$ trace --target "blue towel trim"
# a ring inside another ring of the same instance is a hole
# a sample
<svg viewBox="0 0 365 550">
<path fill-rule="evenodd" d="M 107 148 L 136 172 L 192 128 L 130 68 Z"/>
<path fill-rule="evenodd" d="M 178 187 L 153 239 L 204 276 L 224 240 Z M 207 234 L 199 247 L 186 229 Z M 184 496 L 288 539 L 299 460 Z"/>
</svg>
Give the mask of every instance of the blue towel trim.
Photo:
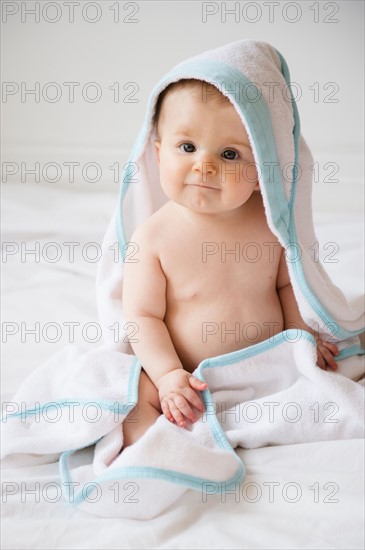
<svg viewBox="0 0 365 550">
<path fill-rule="evenodd" d="M 308 302 L 319 317 L 325 322 L 326 326 L 331 328 L 331 334 L 340 340 L 355 336 L 363 332 L 365 327 L 352 331 L 350 331 L 340 326 L 330 313 L 321 303 L 311 290 L 308 285 L 305 278 L 301 258 L 292 262 L 293 269 L 296 279 Z M 294 142 L 295 156 L 293 172 L 293 179 L 291 189 L 291 194 L 289 204 L 290 213 L 289 232 L 289 243 L 298 243 L 294 212 L 294 207 L 297 185 L 297 171 L 296 167 L 299 166 L 299 151 L 300 129 L 300 117 L 290 84 L 290 73 L 286 61 L 280 52 L 276 50 L 281 62 L 283 75 L 290 91 L 294 120 L 293 138 Z"/>
<path fill-rule="evenodd" d="M 215 493 L 224 493 L 233 489 L 237 483 L 241 483 L 244 478 L 244 464 L 234 452 L 235 459 L 239 462 L 236 473 L 228 479 L 220 482 L 210 480 L 209 478 L 198 477 L 170 470 L 151 467 L 132 467 L 116 468 L 103 474 L 85 485 L 100 485 L 105 482 L 118 481 L 122 479 L 155 479 L 172 483 L 182 485 L 188 489 L 192 489 L 200 492 L 204 492 L 204 487 L 214 484 Z M 72 499 L 69 485 L 72 485 L 73 481 L 67 464 L 69 456 L 75 451 L 69 451 L 61 456 L 60 461 L 60 470 L 62 481 L 67 488 L 67 495 L 70 503 L 77 506 L 86 501 L 86 496 L 84 490 L 74 494 Z M 87 497 L 89 498 L 96 487 L 88 488 Z"/>
<path fill-rule="evenodd" d="M 47 409 L 52 407 L 65 408 L 71 405 L 81 406 L 86 405 L 96 405 L 99 409 L 116 414 L 124 415 L 128 414 L 137 403 L 138 399 L 138 385 L 141 366 L 137 357 L 133 357 L 128 383 L 127 398 L 127 402 L 118 403 L 117 401 L 94 399 L 96 400 L 82 398 L 80 399 L 61 398 L 55 401 L 49 402 L 44 404 L 40 404 L 32 409 L 26 409 L 22 411 L 7 414 L 1 421 L 5 423 L 8 419 L 18 417 L 26 418 L 29 416 L 34 416 L 38 415 Z"/>
<path fill-rule="evenodd" d="M 336 361 L 348 358 L 348 357 L 356 355 L 364 355 L 365 353 L 365 349 L 360 345 L 355 345 L 350 347 L 349 347 L 342 350 L 340 352 L 335 358 Z"/>
</svg>

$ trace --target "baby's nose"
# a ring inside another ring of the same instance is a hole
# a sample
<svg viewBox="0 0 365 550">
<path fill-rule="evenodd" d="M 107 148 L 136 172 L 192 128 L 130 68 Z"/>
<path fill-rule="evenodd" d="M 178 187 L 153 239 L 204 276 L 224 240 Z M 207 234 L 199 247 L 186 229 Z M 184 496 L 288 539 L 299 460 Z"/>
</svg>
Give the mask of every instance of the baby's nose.
<svg viewBox="0 0 365 550">
<path fill-rule="evenodd" d="M 203 173 L 204 174 L 210 174 L 215 175 L 218 171 L 218 165 L 214 162 L 201 160 L 194 163 L 193 168 L 194 171 Z"/>
</svg>

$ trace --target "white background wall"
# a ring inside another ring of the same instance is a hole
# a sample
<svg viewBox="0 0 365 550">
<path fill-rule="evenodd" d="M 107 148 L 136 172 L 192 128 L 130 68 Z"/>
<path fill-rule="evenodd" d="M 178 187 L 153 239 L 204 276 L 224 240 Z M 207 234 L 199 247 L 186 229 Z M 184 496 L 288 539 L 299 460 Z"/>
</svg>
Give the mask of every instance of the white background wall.
<svg viewBox="0 0 365 550">
<path fill-rule="evenodd" d="M 7 176 L 8 182 L 20 181 L 23 172 L 39 162 L 40 183 L 90 191 L 118 189 L 118 178 L 111 166 L 124 165 L 142 122 L 150 90 L 163 74 L 183 59 L 238 39 L 253 38 L 269 42 L 284 55 L 301 96 L 298 102 L 303 134 L 312 149 L 319 166 L 319 181 L 314 184 L 314 206 L 315 210 L 356 211 L 363 209 L 364 66 L 363 1 L 277 1 L 257 2 L 144 1 L 134 2 L 74 0 L 70 1 L 2 2 L 2 167 L 17 173 Z M 45 182 L 42 173 L 49 179 L 56 176 L 55 170 L 43 168 L 50 162 L 58 163 L 59 182 Z M 80 170 L 88 163 L 97 163 L 101 177 L 95 184 L 86 180 L 96 176 L 96 169 Z M 74 183 L 69 181 L 69 162 L 76 162 Z M 64 82 L 76 82 L 74 102 L 70 101 L 70 88 Z M 102 97 L 96 102 L 86 101 L 95 97 L 96 88 L 87 84 L 95 82 Z M 36 87 L 37 82 L 40 90 L 39 98 L 23 92 Z M 26 182 L 34 182 L 35 176 L 23 174 Z M 57 91 L 62 94 L 58 101 L 50 102 Z M 128 95 L 134 91 L 135 102 L 128 102 Z M 203 20 L 204 10 L 213 12 Z M 113 96 L 118 87 L 119 101 Z M 332 174 L 333 167 L 339 166 L 337 173 Z M 7 177 L 3 169 L 2 182 Z M 236 14 L 224 12 L 234 9 Z M 36 10 L 36 16 L 28 11 Z"/>
</svg>

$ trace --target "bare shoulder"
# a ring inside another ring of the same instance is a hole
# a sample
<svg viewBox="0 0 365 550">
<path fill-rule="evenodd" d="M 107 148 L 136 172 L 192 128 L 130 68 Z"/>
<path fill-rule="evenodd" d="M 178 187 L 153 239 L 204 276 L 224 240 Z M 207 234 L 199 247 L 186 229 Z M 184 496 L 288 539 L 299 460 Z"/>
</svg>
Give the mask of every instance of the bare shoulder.
<svg viewBox="0 0 365 550">
<path fill-rule="evenodd" d="M 151 253 L 157 253 L 166 238 L 166 231 L 168 227 L 171 227 L 171 220 L 173 220 L 173 215 L 170 203 L 168 202 L 135 229 L 129 241 L 130 243 L 134 243 L 140 247 L 146 248 L 147 246 Z"/>
</svg>

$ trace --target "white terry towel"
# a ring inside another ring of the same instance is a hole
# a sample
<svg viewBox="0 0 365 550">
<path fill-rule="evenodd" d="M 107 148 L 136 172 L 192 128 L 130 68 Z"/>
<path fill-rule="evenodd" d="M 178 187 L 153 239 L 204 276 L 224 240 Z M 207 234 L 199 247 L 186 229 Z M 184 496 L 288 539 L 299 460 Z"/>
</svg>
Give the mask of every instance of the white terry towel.
<svg viewBox="0 0 365 550">
<path fill-rule="evenodd" d="M 60 470 L 65 495 L 72 504 L 99 515 L 139 518 L 153 517 L 164 509 L 188 488 L 203 492 L 228 490 L 244 478 L 244 465 L 233 449 L 239 445 L 247 448 L 330 439 L 363 437 L 363 386 L 355 382 L 364 374 L 358 335 L 363 331 L 364 314 L 360 299 L 349 303 L 313 256 L 312 244 L 316 242 L 312 219 L 311 194 L 313 158 L 300 132 L 299 116 L 291 92 L 288 68 L 282 55 L 269 44 L 251 40 L 241 40 L 198 56 L 179 64 L 156 85 L 150 96 L 145 121 L 123 174 L 118 204 L 105 236 L 97 280 L 98 310 L 105 340 L 104 344 L 86 353 L 72 346 L 58 353 L 28 378 L 10 403 L 4 404 L 3 447 L 4 464 L 18 464 L 60 459 Z M 287 251 L 287 265 L 300 311 L 305 322 L 338 344 L 340 369 L 335 373 L 321 371 L 316 365 L 315 341 L 309 333 L 289 330 L 244 350 L 203 360 L 194 373 L 209 384 L 203 394 L 206 411 L 198 421 L 184 430 L 169 423 L 163 415 L 133 446 L 120 453 L 123 442 L 123 421 L 137 403 L 140 365 L 128 342 L 122 302 L 123 265 L 132 231 L 167 201 L 160 187 L 157 162 L 155 157 L 152 118 L 159 93 L 169 84 L 184 78 L 196 78 L 214 84 L 234 105 L 247 131 L 259 172 L 259 181 L 269 227 Z M 109 338 L 111 325 L 120 327 L 118 343 Z M 119 243 L 120 261 L 115 261 L 115 243 Z M 83 450 L 91 445 L 91 453 Z"/>
</svg>

